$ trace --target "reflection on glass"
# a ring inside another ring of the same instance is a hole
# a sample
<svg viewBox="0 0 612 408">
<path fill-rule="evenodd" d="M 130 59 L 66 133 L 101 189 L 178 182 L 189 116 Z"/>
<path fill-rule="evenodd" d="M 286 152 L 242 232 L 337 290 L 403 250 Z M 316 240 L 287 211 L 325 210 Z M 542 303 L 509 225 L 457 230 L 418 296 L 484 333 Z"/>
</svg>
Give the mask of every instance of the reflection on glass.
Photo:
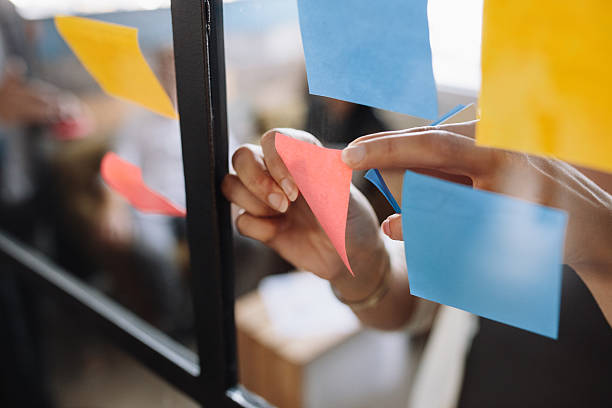
<svg viewBox="0 0 612 408">
<path fill-rule="evenodd" d="M 7 0 L 0 0 L 2 47 L 0 51 L 0 83 L 11 86 L 13 113 L 0 111 L 0 126 L 25 137 L 3 137 L 3 143 L 10 151 L 11 163 L 7 183 L 3 183 L 7 205 L 33 209 L 11 223 L 4 221 L 3 226 L 41 249 L 59 265 L 106 293 L 144 319 L 181 341 L 189 343 L 192 336 L 192 312 L 189 288 L 189 257 L 186 240 L 184 218 L 144 213 L 134 208 L 100 179 L 100 158 L 111 151 L 141 169 L 144 183 L 181 208 L 185 205 L 179 122 L 104 93 L 58 34 L 52 16 L 58 13 L 84 13 L 97 4 L 112 7 L 109 2 L 89 2 L 86 8 L 79 2 L 14 2 L 25 15 L 48 12 L 42 19 L 23 20 Z M 104 14 L 91 14 L 84 17 L 138 28 L 139 45 L 149 65 L 174 104 L 176 95 L 170 9 L 146 10 L 153 2 L 122 2 L 121 11 Z"/>
</svg>

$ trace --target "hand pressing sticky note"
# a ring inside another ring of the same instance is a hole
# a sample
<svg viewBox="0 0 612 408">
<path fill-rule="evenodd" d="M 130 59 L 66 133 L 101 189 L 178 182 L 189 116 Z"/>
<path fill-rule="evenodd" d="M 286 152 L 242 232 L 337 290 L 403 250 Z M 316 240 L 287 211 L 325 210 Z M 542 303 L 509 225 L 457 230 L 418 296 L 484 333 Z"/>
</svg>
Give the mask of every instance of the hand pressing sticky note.
<svg viewBox="0 0 612 408">
<path fill-rule="evenodd" d="M 352 171 L 341 159 L 341 150 L 328 149 L 289 137 L 280 133 L 276 133 L 275 138 L 276 149 L 307 203 L 349 271 L 353 274 L 346 251 L 346 228 Z"/>
<path fill-rule="evenodd" d="M 133 206 L 137 209 L 143 212 L 173 216 L 180 217 L 185 217 L 186 213 L 185 209 L 178 207 L 167 199 L 151 189 L 144 183 L 140 168 L 132 164 L 127 162 L 114 153 L 107 153 L 102 160 L 100 169 L 102 177 L 109 187 L 123 197 Z"/>
<path fill-rule="evenodd" d="M 177 118 L 177 114 L 170 99 L 146 61 L 141 52 L 138 42 L 138 29 L 79 17 L 59 16 L 55 18 L 55 24 L 59 33 L 69 46 L 79 60 L 104 91 L 113 96 L 133 102 L 161 115 L 172 118 Z"/>
<path fill-rule="evenodd" d="M 374 2 L 370 0 L 298 0 L 299 17 L 310 93 L 434 120 L 438 115 L 437 93 L 433 73 L 427 14 L 427 0 L 389 0 Z"/>
<path fill-rule="evenodd" d="M 396 213 L 401 213 L 401 201 L 399 204 L 395 197 L 397 197 L 401 200 L 401 195 L 404 171 L 400 169 L 387 169 L 383 171 L 376 169 L 371 169 L 366 172 L 365 178 L 377 187 L 392 207 Z M 445 124 L 460 123 L 475 120 L 477 116 L 476 107 L 473 103 L 466 106 L 460 104 L 445 114 L 440 118 L 429 125 L 434 126 Z"/>
<path fill-rule="evenodd" d="M 567 216 L 565 212 L 502 195 L 484 191 L 406 171 L 404 178 L 402 206 L 402 222 L 405 251 L 411 293 L 416 296 L 464 310 L 494 320 L 553 338 L 557 338 L 560 308 L 561 272 Z"/>
<path fill-rule="evenodd" d="M 482 117 L 477 134 L 477 144 L 553 157 L 576 164 L 612 172 L 612 133 L 609 122 L 612 112 L 612 2 L 608 0 L 586 0 L 578 2 L 547 0 L 486 0 L 484 8 L 482 59 L 482 88 L 480 101 Z"/>
</svg>

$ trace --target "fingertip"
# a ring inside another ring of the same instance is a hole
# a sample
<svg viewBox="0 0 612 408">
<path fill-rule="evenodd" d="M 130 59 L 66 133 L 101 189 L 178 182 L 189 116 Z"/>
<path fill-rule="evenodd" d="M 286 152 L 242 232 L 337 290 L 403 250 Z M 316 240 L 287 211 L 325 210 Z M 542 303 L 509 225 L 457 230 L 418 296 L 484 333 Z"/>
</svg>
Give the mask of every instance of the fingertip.
<svg viewBox="0 0 612 408">
<path fill-rule="evenodd" d="M 260 140 L 260 143 L 262 146 L 270 142 L 275 140 L 275 137 L 277 133 L 282 133 L 275 129 L 271 129 L 273 130 L 269 130 L 263 134 Z"/>
<path fill-rule="evenodd" d="M 282 220 L 278 219 L 257 217 L 245 212 L 236 219 L 236 230 L 242 235 L 259 241 L 268 244 L 272 241 L 282 226 Z"/>
<path fill-rule="evenodd" d="M 238 233 L 242 235 L 245 235 L 244 230 L 244 220 L 246 212 L 243 208 L 240 208 L 237 213 L 237 215 L 235 219 L 234 224 Z"/>
<path fill-rule="evenodd" d="M 381 226 L 381 228 L 384 234 L 390 237 L 391 232 L 390 230 L 389 223 L 389 219 L 385 219 L 387 220 L 384 220 Z"/>
<path fill-rule="evenodd" d="M 386 222 L 388 222 L 389 234 L 388 234 L 391 239 L 400 241 L 403 240 L 402 219 L 401 214 L 394 214 L 387 218 Z"/>
<path fill-rule="evenodd" d="M 280 183 L 280 185 L 283 190 L 291 202 L 294 202 L 297 198 L 299 193 L 296 185 L 289 177 L 285 177 Z"/>
<path fill-rule="evenodd" d="M 358 145 L 351 145 L 343 150 L 341 156 L 343 161 L 350 167 L 355 167 L 359 165 L 364 159 L 366 154 L 366 150 L 365 146 L 357 144 Z"/>
<path fill-rule="evenodd" d="M 269 203 L 273 208 L 282 213 L 284 213 L 287 211 L 289 204 L 287 197 L 285 197 L 285 195 L 279 193 L 273 192 L 275 193 L 270 193 L 267 198 Z"/>
</svg>

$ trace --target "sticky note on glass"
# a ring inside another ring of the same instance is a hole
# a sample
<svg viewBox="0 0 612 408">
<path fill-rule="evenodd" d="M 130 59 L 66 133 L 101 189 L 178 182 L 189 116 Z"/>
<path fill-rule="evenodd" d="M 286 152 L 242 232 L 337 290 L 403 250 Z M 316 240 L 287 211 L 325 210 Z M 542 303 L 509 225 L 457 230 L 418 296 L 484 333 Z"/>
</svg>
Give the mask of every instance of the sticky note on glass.
<svg viewBox="0 0 612 408">
<path fill-rule="evenodd" d="M 104 91 L 113 96 L 130 101 L 161 115 L 172 118 L 177 118 L 177 114 L 170 99 L 143 56 L 139 46 L 137 29 L 80 17 L 64 16 L 57 16 L 54 22 L 59 33 L 85 68 L 97 82 Z"/>
<path fill-rule="evenodd" d="M 346 251 L 345 240 L 352 171 L 341 159 L 341 151 L 325 148 L 292 138 L 276 132 L 275 139 L 275 146 L 277 151 L 298 187 L 302 195 L 349 271 L 353 274 Z"/>
<path fill-rule="evenodd" d="M 381 193 L 385 197 L 396 213 L 401 214 L 401 208 L 391 192 L 382 176 L 381 172 L 377 169 L 371 169 L 366 172 L 364 177 L 373 184 L 374 184 Z"/>
<path fill-rule="evenodd" d="M 298 0 L 299 17 L 310 93 L 429 119 L 436 119 L 438 115 L 437 93 L 433 73 L 427 14 L 427 0 L 387 0 L 375 2 L 368 0 Z"/>
<path fill-rule="evenodd" d="M 140 168 L 122 159 L 114 153 L 110 152 L 105 155 L 102 160 L 100 169 L 102 177 L 109 187 L 123 197 L 134 207 L 142 212 L 165 215 L 180 217 L 186 216 L 186 211 L 173 203 L 165 197 L 154 191 L 147 186 L 143 180 L 142 173 Z"/>
<path fill-rule="evenodd" d="M 567 216 L 565 212 L 502 195 L 484 191 L 406 171 L 404 178 L 402 206 L 402 226 L 410 288 L 413 295 L 457 308 L 491 319 L 553 338 L 557 338 L 560 307 L 562 262 Z"/>
<path fill-rule="evenodd" d="M 580 2 L 515 0 L 510 1 L 486 0 L 484 8 L 482 59 L 482 86 L 480 104 L 482 117 L 477 131 L 477 144 L 555 157 L 576 164 L 612 172 L 612 135 L 609 122 L 612 112 L 612 2 L 604 0 L 585 0 Z"/>
</svg>

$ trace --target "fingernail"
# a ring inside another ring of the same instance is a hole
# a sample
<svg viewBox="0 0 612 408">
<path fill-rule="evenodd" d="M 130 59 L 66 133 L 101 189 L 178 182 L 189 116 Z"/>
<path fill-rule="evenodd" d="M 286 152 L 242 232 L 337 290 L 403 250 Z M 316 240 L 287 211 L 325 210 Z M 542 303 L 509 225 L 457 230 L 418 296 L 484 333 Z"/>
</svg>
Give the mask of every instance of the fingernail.
<svg viewBox="0 0 612 408">
<path fill-rule="evenodd" d="M 382 227 L 383 233 L 388 236 L 390 236 L 391 233 L 390 228 L 390 222 L 388 219 L 383 222 Z"/>
<path fill-rule="evenodd" d="M 295 185 L 290 179 L 286 178 L 280 182 L 281 187 L 287 195 L 288 197 L 292 202 L 296 200 L 298 195 L 298 191 L 296 186 Z"/>
<path fill-rule="evenodd" d="M 346 164 L 351 165 L 355 165 L 362 161 L 365 156 L 365 147 L 362 145 L 357 145 L 353 146 L 350 146 L 343 150 L 342 155 L 342 159 Z"/>
<path fill-rule="evenodd" d="M 286 198 L 282 195 L 278 193 L 272 193 L 268 195 L 268 200 L 271 206 L 278 211 L 283 213 L 287 210 L 288 206 L 288 202 Z"/>
</svg>

